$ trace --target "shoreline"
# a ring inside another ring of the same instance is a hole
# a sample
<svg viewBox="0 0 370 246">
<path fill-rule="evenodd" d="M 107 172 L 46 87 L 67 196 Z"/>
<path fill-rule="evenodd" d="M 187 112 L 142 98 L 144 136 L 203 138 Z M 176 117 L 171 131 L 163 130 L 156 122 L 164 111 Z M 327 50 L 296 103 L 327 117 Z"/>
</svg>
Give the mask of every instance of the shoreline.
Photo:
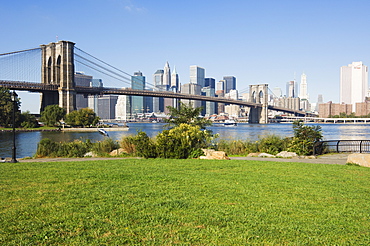
<svg viewBox="0 0 370 246">
<path fill-rule="evenodd" d="M 103 129 L 106 131 L 128 131 L 129 129 L 129 127 L 110 127 L 106 128 L 102 127 L 104 128 L 69 128 L 45 129 L 15 129 L 15 132 L 38 132 L 36 131 L 43 132 L 94 132 L 99 130 L 97 129 Z M 13 130 L 11 129 L 2 129 L 4 130 L 0 130 L 0 134 L 2 132 L 13 132 Z"/>
</svg>

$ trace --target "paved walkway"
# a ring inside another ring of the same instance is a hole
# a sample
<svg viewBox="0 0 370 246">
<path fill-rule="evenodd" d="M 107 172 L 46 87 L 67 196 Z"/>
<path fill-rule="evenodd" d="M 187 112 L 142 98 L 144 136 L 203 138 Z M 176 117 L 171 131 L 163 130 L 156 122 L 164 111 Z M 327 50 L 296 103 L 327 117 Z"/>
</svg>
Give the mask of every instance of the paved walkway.
<svg viewBox="0 0 370 246">
<path fill-rule="evenodd" d="M 329 164 L 338 164 L 342 165 L 346 164 L 347 160 L 348 154 L 331 154 L 327 155 L 320 156 L 315 159 L 310 159 L 288 158 L 275 158 L 253 157 L 231 157 L 232 160 L 245 160 L 264 161 L 287 162 L 299 162 L 306 163 Z M 72 161 L 90 161 L 88 160 L 95 161 L 103 160 L 122 159 L 133 159 L 131 158 L 125 158 L 115 157 L 109 158 L 99 157 L 97 158 L 49 158 L 27 159 L 19 159 L 18 162 L 49 162 Z"/>
<path fill-rule="evenodd" d="M 341 153 L 337 154 L 331 154 L 320 156 L 319 156 L 315 159 L 309 159 L 289 158 L 275 158 L 255 157 L 231 157 L 231 159 L 236 160 L 252 160 L 265 161 L 286 162 L 299 162 L 306 163 L 327 164 L 337 164 L 344 165 L 347 163 L 347 159 L 349 154 L 344 154 Z"/>
</svg>

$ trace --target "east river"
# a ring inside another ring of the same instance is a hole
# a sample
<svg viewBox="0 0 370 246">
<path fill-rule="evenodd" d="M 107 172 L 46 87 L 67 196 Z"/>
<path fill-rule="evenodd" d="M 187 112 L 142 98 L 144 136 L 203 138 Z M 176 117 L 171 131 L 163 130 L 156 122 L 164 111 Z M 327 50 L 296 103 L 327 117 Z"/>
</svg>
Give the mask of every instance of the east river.
<svg viewBox="0 0 370 246">
<path fill-rule="evenodd" d="M 208 128 L 214 132 L 219 134 L 219 139 L 236 140 L 245 140 L 256 141 L 260 137 L 271 134 L 278 135 L 284 137 L 291 137 L 293 134 L 292 124 L 253 124 L 241 123 L 237 126 L 227 127 L 215 125 Z M 105 139 L 98 131 L 94 132 L 37 132 L 16 132 L 16 150 L 17 158 L 31 157 L 35 154 L 38 142 L 42 139 L 47 138 L 56 141 L 72 141 L 78 139 L 84 140 L 89 139 L 95 142 Z M 370 139 L 370 124 L 355 124 L 319 124 L 322 128 L 322 132 L 325 140 L 359 140 Z M 109 136 L 115 140 L 120 140 L 122 137 L 136 134 L 139 129 L 145 132 L 152 138 L 159 132 L 163 130 L 164 124 L 158 123 L 130 123 L 128 131 L 110 131 Z M 12 153 L 13 137 L 12 132 L 0 132 L 0 158 L 11 157 Z"/>
</svg>

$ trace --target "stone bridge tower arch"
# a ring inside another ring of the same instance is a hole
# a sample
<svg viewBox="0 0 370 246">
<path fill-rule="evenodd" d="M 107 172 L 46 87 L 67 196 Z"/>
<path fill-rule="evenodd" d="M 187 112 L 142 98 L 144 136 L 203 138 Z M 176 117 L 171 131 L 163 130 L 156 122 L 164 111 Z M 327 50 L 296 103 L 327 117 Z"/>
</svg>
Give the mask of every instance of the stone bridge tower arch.
<svg viewBox="0 0 370 246">
<path fill-rule="evenodd" d="M 248 101 L 262 104 L 262 107 L 252 107 L 250 108 L 249 117 L 249 123 L 259 124 L 264 124 L 268 123 L 268 84 L 261 84 L 257 85 L 250 85 L 250 100 Z"/>
<path fill-rule="evenodd" d="M 74 75 L 74 47 L 75 43 L 68 41 L 61 41 L 54 43 L 50 43 L 47 45 L 41 45 L 42 54 L 41 81 L 44 84 L 49 84 L 58 85 L 58 92 L 43 92 L 41 96 L 41 107 L 40 112 L 43 111 L 46 106 L 56 104 L 65 109 L 67 113 L 69 113 L 76 109 L 76 99 Z"/>
</svg>

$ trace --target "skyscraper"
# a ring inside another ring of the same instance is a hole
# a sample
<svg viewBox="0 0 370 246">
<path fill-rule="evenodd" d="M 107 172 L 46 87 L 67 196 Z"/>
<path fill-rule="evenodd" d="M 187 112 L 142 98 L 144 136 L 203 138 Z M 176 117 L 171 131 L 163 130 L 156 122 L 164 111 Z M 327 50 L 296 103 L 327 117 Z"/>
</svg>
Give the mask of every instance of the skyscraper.
<svg viewBox="0 0 370 246">
<path fill-rule="evenodd" d="M 190 66 L 190 83 L 193 84 L 197 84 L 204 88 L 205 84 L 205 69 L 201 67 L 195 65 L 191 65 L 193 66 Z"/>
<path fill-rule="evenodd" d="M 163 81 L 163 85 L 166 85 L 171 86 L 171 76 L 170 67 L 168 61 L 167 61 L 164 68 Z"/>
<path fill-rule="evenodd" d="M 174 69 L 171 75 L 171 91 L 176 92 L 178 92 L 180 88 L 179 87 L 179 78 L 178 74 L 176 70 L 176 67 L 174 67 Z"/>
<path fill-rule="evenodd" d="M 224 76 L 223 79 L 225 81 L 224 88 L 224 93 L 229 93 L 230 90 L 236 90 L 236 78 L 233 76 Z"/>
<path fill-rule="evenodd" d="M 290 97 L 293 98 L 297 97 L 296 85 L 296 81 L 294 80 L 292 81 L 287 82 L 286 91 L 286 97 Z"/>
<path fill-rule="evenodd" d="M 307 77 L 304 72 L 301 76 L 300 90 L 299 95 L 299 97 L 302 101 L 303 99 L 308 100 L 309 98 L 309 96 L 307 92 Z"/>
<path fill-rule="evenodd" d="M 133 74 L 135 75 L 131 77 L 131 87 L 132 89 L 143 90 L 145 89 L 145 75 L 144 77 L 140 71 Z M 133 114 L 134 113 L 143 113 L 145 112 L 144 97 L 142 96 L 132 96 L 131 105 Z"/>
<path fill-rule="evenodd" d="M 352 104 L 355 109 L 356 102 L 364 102 L 368 89 L 368 67 L 361 62 L 354 62 L 346 66 L 342 66 L 340 69 L 340 103 L 348 104 Z"/>
</svg>

